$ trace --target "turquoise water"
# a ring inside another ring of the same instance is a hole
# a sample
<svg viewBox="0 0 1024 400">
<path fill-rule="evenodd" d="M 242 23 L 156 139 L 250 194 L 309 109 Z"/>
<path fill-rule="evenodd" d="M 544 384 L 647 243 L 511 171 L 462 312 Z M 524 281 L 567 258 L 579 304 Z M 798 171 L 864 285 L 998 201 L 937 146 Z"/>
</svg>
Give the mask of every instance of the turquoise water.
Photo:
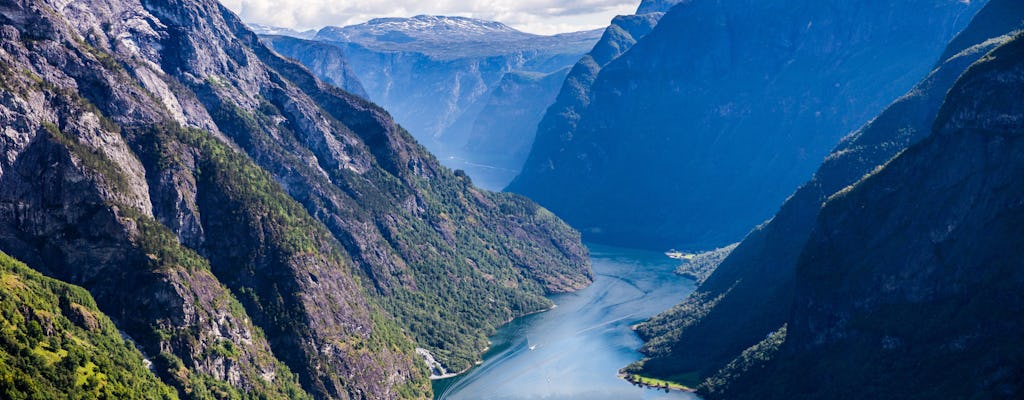
<svg viewBox="0 0 1024 400">
<path fill-rule="evenodd" d="M 461 376 L 433 382 L 436 397 L 440 399 L 682 399 L 699 399 L 694 394 L 641 388 L 632 385 L 616 376 L 619 369 L 642 356 L 636 351 L 642 343 L 629 327 L 678 303 L 695 288 L 693 282 L 672 273 L 678 262 L 657 252 L 590 245 L 591 257 L 596 277 L 593 286 L 576 293 L 553 296 L 557 309 L 518 319 L 500 329 L 492 339 L 492 347 L 483 357 L 483 363 Z"/>
</svg>

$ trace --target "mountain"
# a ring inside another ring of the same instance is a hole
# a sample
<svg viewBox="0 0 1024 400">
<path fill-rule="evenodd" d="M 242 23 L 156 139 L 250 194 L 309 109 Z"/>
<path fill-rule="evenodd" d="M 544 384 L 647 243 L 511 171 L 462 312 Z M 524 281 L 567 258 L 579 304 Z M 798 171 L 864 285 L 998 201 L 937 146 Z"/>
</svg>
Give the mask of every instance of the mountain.
<svg viewBox="0 0 1024 400">
<path fill-rule="evenodd" d="M 497 148 L 509 144 L 518 149 L 530 147 L 540 115 L 532 110 L 546 107 L 553 101 L 559 78 L 564 77 L 564 68 L 573 64 L 597 39 L 600 32 L 584 32 L 545 36 L 523 33 L 500 23 L 459 17 L 418 16 L 411 18 L 386 18 L 346 27 L 327 27 L 319 31 L 314 40 L 339 47 L 365 88 L 369 98 L 392 112 L 396 120 L 448 166 L 468 171 L 475 181 L 491 189 L 501 189 L 519 170 L 525 158 L 525 151 L 495 156 L 478 150 Z M 324 67 L 325 62 L 294 48 L 279 45 L 271 40 L 270 45 L 281 54 L 301 61 L 321 78 L 327 78 L 334 70 Z M 504 110 L 496 114 L 487 114 L 482 111 L 513 102 L 524 111 Z M 487 129 L 495 126 L 504 127 L 499 133 Z"/>
<path fill-rule="evenodd" d="M 819 168 L 815 175 L 786 201 L 772 220 L 752 231 L 701 286 L 679 306 L 639 326 L 638 331 L 648 342 L 642 350 L 648 359 L 629 368 L 636 373 L 680 379 L 695 385 L 736 359 L 746 350 L 786 324 L 793 306 L 797 266 L 819 215 L 820 205 L 874 171 L 907 148 L 929 136 L 935 119 L 947 93 L 968 68 L 994 48 L 1010 39 L 1010 34 L 1024 26 L 1024 5 L 1012 0 L 991 0 L 946 48 L 947 58 L 938 63 L 929 75 L 865 126 L 843 139 Z"/>
<path fill-rule="evenodd" d="M 927 74 L 943 47 L 984 3 L 949 0 L 914 0 L 895 3 L 788 0 L 771 2 L 697 0 L 676 4 L 651 31 L 625 53 L 602 67 L 591 85 L 581 84 L 590 94 L 581 97 L 580 107 L 547 113 L 527 162 L 507 190 L 529 196 L 582 230 L 589 240 L 642 248 L 705 250 L 736 242 L 757 224 L 769 218 L 777 206 L 805 180 L 843 134 L 863 124 Z"/>
<path fill-rule="evenodd" d="M 379 107 L 315 78 L 307 69 L 274 53 L 232 13 L 213 0 L 67 2 L 25 0 L 0 6 L 0 155 L 0 249 L 52 278 L 85 288 L 121 331 L 134 339 L 160 378 L 185 398 L 424 398 L 430 393 L 426 367 L 414 348 L 428 349 L 446 367 L 457 371 L 473 364 L 487 344 L 487 335 L 508 319 L 551 307 L 544 295 L 582 288 L 593 278 L 578 234 L 546 210 L 518 195 L 485 192 L 472 186 L 465 175 L 446 169 Z"/>
<path fill-rule="evenodd" d="M 260 37 L 264 43 L 279 53 L 285 54 L 301 63 L 312 71 L 323 81 L 363 98 L 369 97 L 360 81 L 348 62 L 345 54 L 340 48 L 324 43 L 287 36 L 277 35 L 264 35 Z"/>
<path fill-rule="evenodd" d="M 1024 193 L 1024 180 L 1021 176 L 1024 122 L 1024 36 L 1019 35 L 989 53 L 960 76 L 934 121 L 934 132 L 852 187 L 831 197 L 824 206 L 797 267 L 793 306 L 783 340 L 768 360 L 759 362 L 727 384 L 715 387 L 714 398 L 744 399 L 821 398 L 974 398 L 1009 399 L 1024 396 L 1024 352 L 1019 345 L 1024 337 L 1024 325 L 1019 317 L 1023 304 L 1024 271 L 1020 263 L 1024 246 L 1024 213 L 1019 202 Z"/>
<path fill-rule="evenodd" d="M 122 339 L 112 321 L 98 309 L 94 300 L 84 289 L 45 277 L 21 263 L 0 252 L 0 323 L 4 330 L 0 343 L 0 391 L 8 399 L 73 398 L 178 399 L 174 390 L 161 382 L 146 366 L 148 362 L 134 346 Z"/>
<path fill-rule="evenodd" d="M 523 162 L 528 166 L 543 163 L 543 153 L 536 149 L 558 148 L 561 141 L 570 140 L 568 136 L 575 128 L 583 112 L 591 102 L 591 88 L 603 67 L 627 52 L 630 48 L 651 31 L 665 13 L 675 2 L 671 1 L 646 1 L 641 4 L 636 15 L 618 16 L 613 19 L 593 48 L 574 65 L 565 78 L 555 100 L 547 109 L 537 125 L 534 139 Z M 512 185 L 508 189 L 514 191 L 519 190 L 516 181 L 511 181 Z"/>
</svg>

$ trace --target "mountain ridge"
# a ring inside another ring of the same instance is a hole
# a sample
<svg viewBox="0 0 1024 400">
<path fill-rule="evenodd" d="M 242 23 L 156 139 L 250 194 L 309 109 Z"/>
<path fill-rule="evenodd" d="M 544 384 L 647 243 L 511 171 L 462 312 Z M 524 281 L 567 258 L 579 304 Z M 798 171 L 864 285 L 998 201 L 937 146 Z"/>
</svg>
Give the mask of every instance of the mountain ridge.
<svg viewBox="0 0 1024 400">
<path fill-rule="evenodd" d="M 1019 176 L 1023 108 L 1019 96 L 1024 80 L 1024 39 L 1019 32 L 969 67 L 950 91 L 936 118 L 932 133 L 850 188 L 828 199 L 797 268 L 796 294 L 785 340 L 772 356 L 739 378 L 736 384 L 721 387 L 715 398 L 787 398 L 794 393 L 831 398 L 853 398 L 850 389 L 875 398 L 933 398 L 937 396 L 997 398 L 1017 398 L 1022 392 L 1019 342 L 1024 328 L 1015 317 L 1023 303 L 1018 290 L 1024 282 L 1017 256 L 1021 248 L 1021 184 Z M 793 378 L 767 390 L 753 387 L 781 376 Z M 921 198 L 937 200 L 922 203 Z"/>
</svg>

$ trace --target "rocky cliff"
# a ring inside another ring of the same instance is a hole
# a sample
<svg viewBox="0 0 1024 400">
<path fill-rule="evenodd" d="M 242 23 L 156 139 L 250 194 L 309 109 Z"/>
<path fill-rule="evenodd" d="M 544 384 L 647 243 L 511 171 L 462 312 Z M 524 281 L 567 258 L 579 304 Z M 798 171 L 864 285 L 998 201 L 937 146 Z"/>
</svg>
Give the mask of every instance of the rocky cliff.
<svg viewBox="0 0 1024 400">
<path fill-rule="evenodd" d="M 543 294 L 578 289 L 591 281 L 585 251 L 577 234 L 544 209 L 518 196 L 483 192 L 441 165 L 376 106 L 320 81 L 299 64 L 278 57 L 224 7 L 207 0 L 80 2 L 25 0 L 0 6 L 0 139 L 0 248 L 49 276 L 85 287 L 96 299 L 98 307 L 139 344 L 160 377 L 186 398 L 415 398 L 429 395 L 425 366 L 414 353 L 415 342 L 454 370 L 471 364 L 486 343 L 486 335 L 509 318 L 549 307 Z"/>
<path fill-rule="evenodd" d="M 618 16 L 613 19 L 591 51 L 580 59 L 568 73 L 554 102 L 547 109 L 537 126 L 535 136 L 524 162 L 524 168 L 543 164 L 552 157 L 571 157 L 561 142 L 570 141 L 583 112 L 590 104 L 592 86 L 602 68 L 626 52 L 639 40 L 649 33 L 669 7 L 658 8 L 655 3 L 644 2 L 636 15 Z M 521 178 L 512 181 L 507 189 L 511 191 L 527 190 L 522 182 L 525 178 Z"/>
<path fill-rule="evenodd" d="M 920 0 L 892 3 L 789 0 L 780 2 L 699 0 L 677 3 L 648 34 L 622 56 L 600 69 L 579 105 L 557 112 L 567 116 L 541 125 L 528 162 L 508 190 L 530 196 L 582 230 L 591 240 L 650 248 L 710 249 L 737 241 L 754 226 L 770 217 L 777 206 L 805 180 L 843 135 L 863 124 L 926 75 L 946 44 L 984 3 L 949 0 Z"/>
<path fill-rule="evenodd" d="M 649 341 L 642 350 L 651 358 L 631 368 L 637 372 L 685 380 L 692 384 L 699 384 L 703 377 L 714 375 L 728 363 L 735 366 L 743 359 L 743 352 L 786 324 L 789 319 L 793 302 L 797 262 L 818 217 L 821 204 L 874 170 L 911 145 L 927 137 L 948 91 L 967 68 L 995 47 L 1009 40 L 1010 34 L 1021 27 L 1024 20 L 1024 6 L 1012 0 L 993 0 L 982 9 L 967 28 L 951 41 L 944 53 L 949 56 L 938 64 L 926 78 L 861 129 L 846 137 L 819 168 L 814 177 L 786 201 L 773 219 L 751 232 L 697 291 L 679 306 L 640 326 L 638 331 Z"/>
<path fill-rule="evenodd" d="M 359 97 L 368 98 L 368 94 L 349 64 L 346 55 L 339 47 L 314 41 L 283 35 L 261 35 L 262 41 L 279 53 L 296 60 L 305 66 L 325 82 L 347 91 Z"/>
</svg>

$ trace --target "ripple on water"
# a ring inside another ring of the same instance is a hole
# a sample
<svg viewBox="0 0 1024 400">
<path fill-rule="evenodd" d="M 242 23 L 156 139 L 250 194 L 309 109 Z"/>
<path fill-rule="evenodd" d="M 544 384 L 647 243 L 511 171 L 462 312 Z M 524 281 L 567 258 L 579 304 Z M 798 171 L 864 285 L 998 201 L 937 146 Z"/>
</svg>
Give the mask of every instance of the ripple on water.
<svg viewBox="0 0 1024 400">
<path fill-rule="evenodd" d="M 518 319 L 501 328 L 492 339 L 492 348 L 485 354 L 483 363 L 463 375 L 433 382 L 437 398 L 457 400 L 463 399 L 699 399 L 694 394 L 638 388 L 616 376 L 619 369 L 641 357 L 637 350 L 642 343 L 629 327 L 678 303 L 695 288 L 693 282 L 673 273 L 678 262 L 658 252 L 590 245 L 595 281 L 591 287 L 575 293 L 552 296 L 558 307 L 550 311 Z"/>
</svg>

